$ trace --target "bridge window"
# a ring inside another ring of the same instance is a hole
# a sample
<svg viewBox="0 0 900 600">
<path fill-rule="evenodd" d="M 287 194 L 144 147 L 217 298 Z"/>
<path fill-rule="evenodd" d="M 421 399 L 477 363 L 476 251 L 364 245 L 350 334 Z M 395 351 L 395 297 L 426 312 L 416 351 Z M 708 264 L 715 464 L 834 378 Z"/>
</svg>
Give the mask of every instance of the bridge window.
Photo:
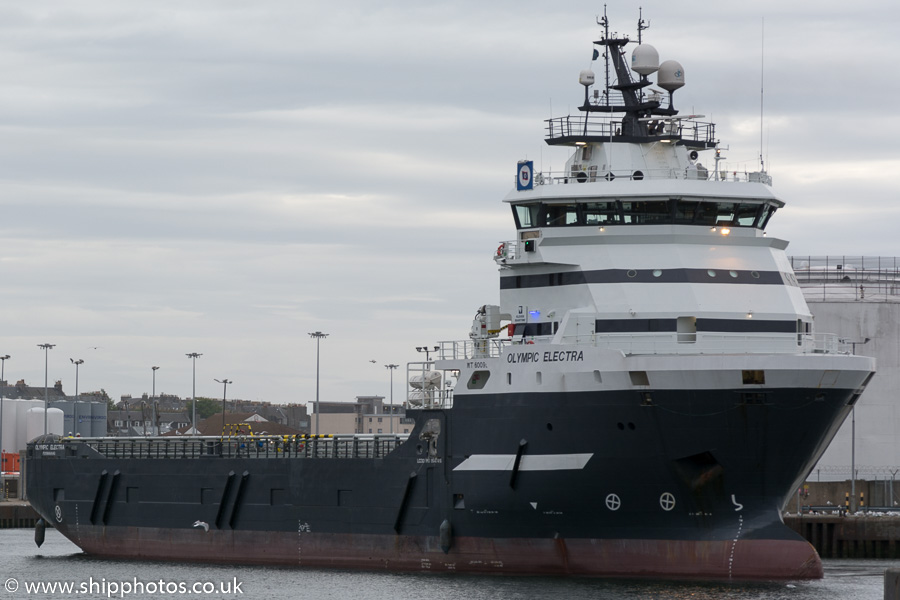
<svg viewBox="0 0 900 600">
<path fill-rule="evenodd" d="M 579 225 L 578 212 L 578 204 L 557 205 L 553 204 L 551 205 L 546 205 L 543 215 L 543 224 L 547 226 L 560 226 Z"/>
<path fill-rule="evenodd" d="M 599 202 L 587 203 L 583 205 L 583 210 L 584 224 L 598 226 L 612 224 L 616 224 L 620 222 L 618 207 L 618 202 Z"/>
<path fill-rule="evenodd" d="M 529 204 L 525 205 L 514 205 L 514 213 L 517 223 L 517 229 L 538 227 L 538 216 L 540 208 L 540 204 Z"/>
<path fill-rule="evenodd" d="M 641 201 L 637 202 L 622 202 L 623 214 L 625 223 L 642 224 L 671 223 L 672 219 L 668 201 Z"/>
<path fill-rule="evenodd" d="M 768 204 L 724 201 L 718 202 L 703 202 L 696 200 L 638 200 L 595 202 L 581 202 L 565 204 L 520 204 L 512 207 L 518 229 L 542 227 L 579 226 L 599 226 L 625 224 L 687 224 L 708 226 L 753 227 L 764 229 L 776 207 Z"/>
</svg>

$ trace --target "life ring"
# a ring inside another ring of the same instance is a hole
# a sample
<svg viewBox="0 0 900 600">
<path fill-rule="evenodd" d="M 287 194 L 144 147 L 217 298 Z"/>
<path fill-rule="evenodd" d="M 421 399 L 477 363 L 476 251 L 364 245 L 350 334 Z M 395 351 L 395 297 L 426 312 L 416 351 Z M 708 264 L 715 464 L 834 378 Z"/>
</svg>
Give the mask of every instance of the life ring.
<svg viewBox="0 0 900 600">
<path fill-rule="evenodd" d="M 496 252 L 496 256 L 499 257 L 505 256 L 505 251 L 506 245 L 505 243 L 501 243 L 498 247 Z"/>
</svg>

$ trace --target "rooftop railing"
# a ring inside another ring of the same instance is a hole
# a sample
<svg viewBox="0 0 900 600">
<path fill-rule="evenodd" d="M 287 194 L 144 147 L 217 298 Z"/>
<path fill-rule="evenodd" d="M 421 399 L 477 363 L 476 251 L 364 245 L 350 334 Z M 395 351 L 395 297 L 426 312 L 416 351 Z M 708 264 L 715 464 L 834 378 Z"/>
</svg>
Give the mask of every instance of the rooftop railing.
<svg viewBox="0 0 900 600">
<path fill-rule="evenodd" d="M 595 165 L 580 165 L 584 168 L 568 171 L 544 171 L 536 172 L 534 176 L 534 186 L 574 184 L 619 180 L 695 180 L 739 182 L 737 183 L 760 182 L 771 186 L 772 178 L 768 174 L 755 171 L 737 170 L 724 168 L 717 173 L 713 170 L 701 165 L 697 168 L 675 169 L 671 168 L 659 169 L 642 169 L 636 172 L 628 169 L 616 169 L 614 165 L 611 170 L 601 172 Z"/>
<path fill-rule="evenodd" d="M 816 334 L 758 334 L 714 332 L 593 333 L 593 316 L 591 321 L 579 328 L 583 333 L 561 336 L 560 344 L 566 344 L 620 350 L 626 354 L 748 354 L 771 353 L 850 353 L 850 346 L 835 335 L 826 333 Z M 477 360 L 481 358 L 496 358 L 509 346 L 527 346 L 532 350 L 546 350 L 554 336 L 516 336 L 512 338 L 494 338 L 482 341 L 465 340 L 441 342 L 438 358 L 444 360 Z"/>
<path fill-rule="evenodd" d="M 570 138 L 588 137 L 613 139 L 621 134 L 621 118 L 592 115 L 570 115 L 546 120 L 548 141 Z M 654 132 L 648 137 L 660 140 L 672 138 L 711 147 L 715 145 L 715 124 L 685 119 L 667 120 L 661 117 L 658 121 L 649 123 L 647 128 L 653 128 Z"/>
<path fill-rule="evenodd" d="M 812 301 L 856 301 L 879 302 L 900 302 L 900 257 L 860 256 L 794 256 L 789 258 L 794 272 L 807 300 Z"/>
</svg>

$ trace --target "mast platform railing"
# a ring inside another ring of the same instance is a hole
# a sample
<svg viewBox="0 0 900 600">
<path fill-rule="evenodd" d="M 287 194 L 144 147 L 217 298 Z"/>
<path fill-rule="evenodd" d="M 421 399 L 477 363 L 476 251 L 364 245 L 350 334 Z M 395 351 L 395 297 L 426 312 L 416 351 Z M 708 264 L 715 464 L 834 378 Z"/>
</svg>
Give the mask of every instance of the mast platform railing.
<svg viewBox="0 0 900 600">
<path fill-rule="evenodd" d="M 592 115 L 570 115 L 546 120 L 546 137 L 548 141 L 582 137 L 605 138 L 615 141 L 616 136 L 621 136 L 621 118 Z M 693 142 L 711 147 L 715 145 L 715 124 L 685 119 L 669 119 L 661 117 L 656 121 L 649 122 L 648 127 L 652 132 L 649 137 L 658 137 L 660 141 L 672 137 L 685 142 Z"/>
</svg>

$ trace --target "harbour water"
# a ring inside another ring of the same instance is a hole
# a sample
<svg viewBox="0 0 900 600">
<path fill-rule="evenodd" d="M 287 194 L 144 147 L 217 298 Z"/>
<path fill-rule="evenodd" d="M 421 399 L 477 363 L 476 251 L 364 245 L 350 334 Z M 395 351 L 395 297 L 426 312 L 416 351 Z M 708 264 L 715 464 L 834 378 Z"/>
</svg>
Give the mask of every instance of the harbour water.
<svg viewBox="0 0 900 600">
<path fill-rule="evenodd" d="M 869 600 L 882 598 L 884 569 L 900 566 L 900 562 L 883 560 L 825 560 L 825 579 L 817 581 L 736 583 L 601 580 L 584 578 L 506 577 L 464 576 L 452 574 L 409 574 L 259 567 L 238 567 L 176 563 L 121 561 L 88 557 L 54 530 L 48 530 L 42 548 L 36 548 L 32 529 L 7 529 L 0 532 L 0 600 L 35 598 L 160 598 L 196 595 L 211 599 L 262 598 L 269 600 L 293 600 L 297 598 L 373 600 L 386 599 L 472 600 L 589 599 L 715 600 L 719 599 L 756 600 Z"/>
</svg>

